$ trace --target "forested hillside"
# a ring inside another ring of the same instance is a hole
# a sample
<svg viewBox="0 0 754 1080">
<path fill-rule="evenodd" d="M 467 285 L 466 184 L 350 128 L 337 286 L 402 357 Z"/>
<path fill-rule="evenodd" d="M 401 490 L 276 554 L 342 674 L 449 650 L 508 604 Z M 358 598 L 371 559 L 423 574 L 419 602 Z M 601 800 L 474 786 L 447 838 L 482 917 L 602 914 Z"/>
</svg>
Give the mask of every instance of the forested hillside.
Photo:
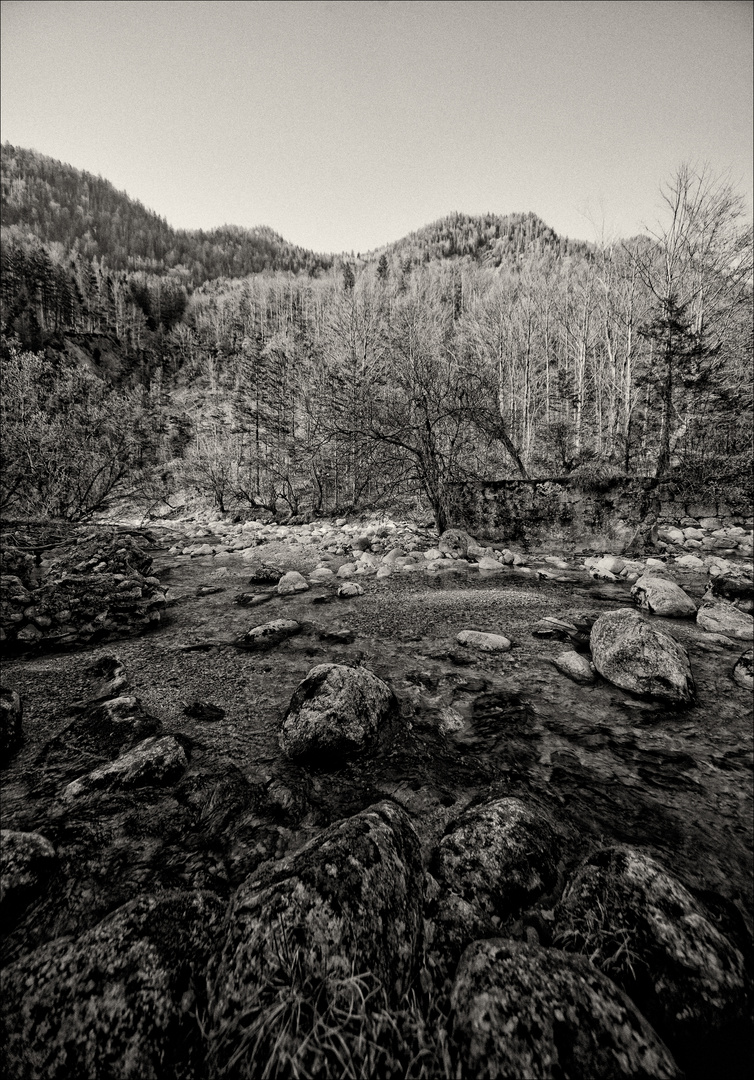
<svg viewBox="0 0 754 1080">
<path fill-rule="evenodd" d="M 459 213 L 455 213 L 426 226 L 378 251 L 418 264 L 441 258 L 467 258 L 486 266 L 499 266 L 504 263 L 508 264 L 524 256 L 541 255 L 548 251 L 562 257 L 571 254 L 587 256 L 589 248 L 587 244 L 559 236 L 533 213 L 520 213 L 504 216 L 489 214 L 475 216 Z"/>
<path fill-rule="evenodd" d="M 658 235 L 598 247 L 562 240 L 533 214 L 477 217 L 455 214 L 362 258 L 320 257 L 291 246 L 267 230 L 180 233 L 108 184 L 34 153 L 3 148 L 2 306 L 5 457 L 0 493 L 7 513 L 82 517 L 119 496 L 155 502 L 188 494 L 235 512 L 261 505 L 295 514 L 354 509 L 421 497 L 441 526 L 454 516 L 453 485 L 470 477 L 675 473 L 687 484 L 740 482 L 747 474 L 752 432 L 751 230 L 735 192 L 714 177 L 681 168 L 666 187 L 666 217 Z"/>
<path fill-rule="evenodd" d="M 176 272 L 182 280 L 195 284 L 221 276 L 242 276 L 267 270 L 278 270 L 316 274 L 332 265 L 332 257 L 318 255 L 289 243 L 267 227 L 247 229 L 227 225 L 207 232 L 172 229 L 166 221 L 104 180 L 33 151 L 24 150 L 5 143 L 1 149 L 3 226 L 16 227 L 22 236 L 29 230 L 42 242 L 89 261 L 105 262 L 111 271 L 142 270 L 151 273 Z"/>
</svg>

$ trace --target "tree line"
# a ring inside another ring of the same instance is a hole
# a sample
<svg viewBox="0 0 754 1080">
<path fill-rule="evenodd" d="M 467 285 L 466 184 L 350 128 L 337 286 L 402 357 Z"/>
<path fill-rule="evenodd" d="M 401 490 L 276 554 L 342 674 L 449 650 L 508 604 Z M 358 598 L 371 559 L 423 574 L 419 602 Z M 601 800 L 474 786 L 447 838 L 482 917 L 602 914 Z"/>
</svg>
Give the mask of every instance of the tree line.
<svg viewBox="0 0 754 1080">
<path fill-rule="evenodd" d="M 119 493 L 156 500 L 182 489 L 199 493 L 225 512 L 260 506 L 297 515 L 368 508 L 420 495 L 442 530 L 454 517 L 454 492 L 461 480 L 574 475 L 590 478 L 630 473 L 741 477 L 747 473 L 752 433 L 751 233 L 740 198 L 725 179 L 683 166 L 664 189 L 665 213 L 655 233 L 624 242 L 595 244 L 566 253 L 543 238 L 533 217 L 500 239 L 519 250 L 496 265 L 457 254 L 425 260 L 415 233 L 409 247 L 365 259 L 343 260 L 316 276 L 278 272 L 205 282 L 196 289 L 173 274 L 130 273 L 49 249 L 18 237 L 3 250 L 15 276 L 3 298 L 3 326 L 16 341 L 4 348 L 3 365 L 22 393 L 4 397 L 5 429 L 25 434 L 9 456 L 40 463 L 56 437 L 46 429 L 32 447 L 28 440 L 46 416 L 71 416 L 59 438 L 77 443 L 78 476 L 89 452 L 98 480 L 66 510 L 60 498 L 55 513 L 69 517 L 93 511 Z M 111 336 L 131 358 L 115 382 L 95 371 L 62 370 L 59 352 L 25 349 L 18 298 L 23 295 L 42 335 L 88 326 Z M 2 473 L 2 499 L 20 512 L 50 512 L 50 477 L 43 500 L 28 469 L 17 468 L 20 486 Z M 473 230 L 456 214 L 457 249 Z M 70 303 L 59 299 L 64 279 L 76 285 Z M 495 231 L 495 221 L 479 219 L 478 232 Z M 128 428 L 127 445 L 112 438 Z"/>
</svg>

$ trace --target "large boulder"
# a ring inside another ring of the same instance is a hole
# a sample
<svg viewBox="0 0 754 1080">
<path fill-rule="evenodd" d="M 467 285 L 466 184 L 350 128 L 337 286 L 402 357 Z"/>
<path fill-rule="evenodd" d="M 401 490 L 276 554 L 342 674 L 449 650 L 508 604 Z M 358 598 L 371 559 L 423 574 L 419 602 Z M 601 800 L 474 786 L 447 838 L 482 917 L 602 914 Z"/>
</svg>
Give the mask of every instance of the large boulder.
<svg viewBox="0 0 754 1080">
<path fill-rule="evenodd" d="M 625 994 L 585 959 L 559 951 L 497 938 L 473 942 L 465 951 L 458 968 L 452 992 L 452 1041 L 465 1076 L 501 1080 L 569 1078 L 573 1080 L 617 1080 L 621 1078 L 680 1078 L 680 1072 L 666 1047 Z"/>
<path fill-rule="evenodd" d="M 598 672 L 611 683 L 638 696 L 653 698 L 674 705 L 687 705 L 693 702 L 695 695 L 695 685 L 686 651 L 670 636 L 652 625 L 633 609 L 619 609 L 600 615 L 592 629 L 590 639 L 593 663 Z"/>
<path fill-rule="evenodd" d="M 441 554 L 446 554 L 452 557 L 458 557 L 466 559 L 469 553 L 469 549 L 475 550 L 480 547 L 475 540 L 464 530 L 452 528 L 445 531 L 441 536 L 438 543 L 438 549 Z"/>
<path fill-rule="evenodd" d="M 57 862 L 55 850 L 50 842 L 39 833 L 8 830 L 2 829 L 0 833 L 0 911 L 4 917 L 16 914 L 42 891 Z"/>
<path fill-rule="evenodd" d="M 725 635 L 740 640 L 750 640 L 754 638 L 754 617 L 740 610 L 730 602 L 722 600 L 715 602 L 706 602 L 699 608 L 696 621 L 704 630 Z"/>
<path fill-rule="evenodd" d="M 457 954 L 472 939 L 495 932 L 495 927 L 552 887 L 556 881 L 559 852 L 558 835 L 545 812 L 511 797 L 492 800 L 470 808 L 448 830 L 433 853 L 430 867 L 441 891 L 438 906 L 438 923 L 447 946 Z"/>
<path fill-rule="evenodd" d="M 637 605 L 642 609 L 659 616 L 684 618 L 685 617 L 695 617 L 697 609 L 696 604 L 678 585 L 666 578 L 645 574 L 636 581 L 631 590 L 631 595 Z"/>
<path fill-rule="evenodd" d="M 113 761 L 75 780 L 66 786 L 62 794 L 63 799 L 72 800 L 99 790 L 125 789 L 173 783 L 181 776 L 188 766 L 188 760 L 184 747 L 172 734 L 148 738 Z"/>
<path fill-rule="evenodd" d="M 23 735 L 22 728 L 22 703 L 19 694 L 9 688 L 0 686 L 0 767 L 5 764 L 21 745 Z"/>
<path fill-rule="evenodd" d="M 295 691 L 283 721 L 280 739 L 281 750 L 290 758 L 333 756 L 337 757 L 362 750 L 370 743 L 396 704 L 391 688 L 367 669 L 327 663 L 318 665 L 311 669 Z"/>
<path fill-rule="evenodd" d="M 43 946 L 5 969 L 2 1008 L 4 1076 L 36 1080 L 161 1080 L 167 1077 L 206 1075 L 199 1017 L 206 1000 L 206 967 L 215 947 L 224 904 L 211 893 L 179 892 L 136 898 L 77 939 L 61 938 Z"/>
<path fill-rule="evenodd" d="M 584 953 L 629 995 L 675 1052 L 692 1045 L 696 1046 L 721 1033 L 740 1020 L 746 1005 L 744 961 L 738 949 L 714 926 L 694 898 L 677 879 L 646 853 L 621 844 L 596 851 L 576 871 L 557 906 L 555 943 L 566 950 Z"/>
<path fill-rule="evenodd" d="M 233 1061 L 232 1075 L 240 1080 L 251 1080 L 261 1075 L 338 1075 L 337 1058 L 316 1062 L 317 1044 L 311 1037 L 314 1019 L 348 1039 L 347 1020 L 364 1018 L 365 994 L 377 988 L 394 1002 L 407 990 L 416 971 L 421 943 L 424 880 L 418 839 L 406 813 L 394 803 L 380 803 L 327 829 L 299 852 L 250 876 L 237 891 L 228 912 L 224 945 L 210 976 L 210 1075 L 224 1075 Z"/>
</svg>

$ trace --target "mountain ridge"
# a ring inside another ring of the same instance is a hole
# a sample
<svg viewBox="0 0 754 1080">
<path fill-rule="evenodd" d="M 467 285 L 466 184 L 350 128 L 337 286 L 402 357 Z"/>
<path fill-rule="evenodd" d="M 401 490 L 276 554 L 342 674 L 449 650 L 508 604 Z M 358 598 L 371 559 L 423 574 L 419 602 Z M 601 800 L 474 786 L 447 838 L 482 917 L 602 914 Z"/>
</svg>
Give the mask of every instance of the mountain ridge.
<svg viewBox="0 0 754 1080">
<path fill-rule="evenodd" d="M 589 244 L 561 237 L 533 212 L 471 215 L 457 210 L 364 254 L 318 253 L 290 242 L 266 224 L 250 227 L 227 224 L 208 230 L 175 229 L 163 217 L 105 179 L 40 153 L 4 143 L 0 152 L 0 173 L 3 226 L 27 232 L 46 245 L 61 244 L 66 251 L 105 262 L 114 270 L 142 270 L 156 274 L 174 273 L 196 286 L 214 278 L 243 277 L 268 270 L 317 275 L 344 261 L 368 264 L 384 256 L 412 264 L 462 257 L 492 267 L 522 255 L 550 250 L 560 256 L 588 250 Z"/>
</svg>

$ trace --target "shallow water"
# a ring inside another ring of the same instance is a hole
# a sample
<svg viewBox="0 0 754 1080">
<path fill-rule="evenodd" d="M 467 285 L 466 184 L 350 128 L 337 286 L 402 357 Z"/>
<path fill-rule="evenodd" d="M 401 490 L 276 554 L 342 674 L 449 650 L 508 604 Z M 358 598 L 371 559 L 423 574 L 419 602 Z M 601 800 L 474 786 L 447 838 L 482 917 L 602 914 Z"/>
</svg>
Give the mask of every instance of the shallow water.
<svg viewBox="0 0 754 1080">
<path fill-rule="evenodd" d="M 238 558 L 168 558 L 159 550 L 155 569 L 171 590 L 172 603 L 161 628 L 149 635 L 78 652 L 6 663 L 4 679 L 25 697 L 27 745 L 5 775 L 4 820 L 6 827 L 42 827 L 46 811 L 33 797 L 34 757 L 45 740 L 66 724 L 66 707 L 87 692 L 86 668 L 100 656 L 114 653 L 123 660 L 135 692 L 166 729 L 191 739 L 193 775 L 234 770 L 265 797 L 238 832 L 237 843 L 215 853 L 229 886 L 233 886 L 263 858 L 282 856 L 332 821 L 389 795 L 411 813 L 423 842 L 425 862 L 449 821 L 475 799 L 506 793 L 534 799 L 551 810 L 565 837 L 562 876 L 592 847 L 618 839 L 649 849 L 703 899 L 740 943 L 752 926 L 752 697 L 729 675 L 745 644 L 711 645 L 692 622 L 655 619 L 688 648 L 699 696 L 694 707 L 677 712 L 643 702 L 603 681 L 592 687 L 578 686 L 556 670 L 550 660 L 570 645 L 532 637 L 531 626 L 542 617 L 586 609 L 595 614 L 630 603 L 627 586 L 597 586 L 583 573 L 561 583 L 516 573 L 405 574 L 381 580 L 359 577 L 365 595 L 348 601 L 334 599 L 331 585 L 248 609 L 232 603 L 237 592 L 248 591 L 249 564 Z M 393 686 L 401 709 L 368 754 L 322 771 L 284 762 L 276 742 L 281 719 L 294 688 L 315 663 L 363 663 Z M 265 653 L 245 653 L 226 644 L 253 626 L 282 616 L 302 621 L 305 632 Z M 493 658 L 456 647 L 455 636 L 463 628 L 505 633 L 514 643 L 511 652 Z M 318 556 L 271 544 L 259 549 L 260 561 L 288 560 L 284 568 L 310 569 Z M 222 707 L 225 717 L 209 724 L 185 716 L 183 709 L 197 698 Z M 352 643 L 333 643 L 323 636 L 346 628 L 355 634 Z M 700 596 L 704 579 L 690 578 L 682 584 Z M 206 585 L 223 591 L 196 595 Z"/>
</svg>

